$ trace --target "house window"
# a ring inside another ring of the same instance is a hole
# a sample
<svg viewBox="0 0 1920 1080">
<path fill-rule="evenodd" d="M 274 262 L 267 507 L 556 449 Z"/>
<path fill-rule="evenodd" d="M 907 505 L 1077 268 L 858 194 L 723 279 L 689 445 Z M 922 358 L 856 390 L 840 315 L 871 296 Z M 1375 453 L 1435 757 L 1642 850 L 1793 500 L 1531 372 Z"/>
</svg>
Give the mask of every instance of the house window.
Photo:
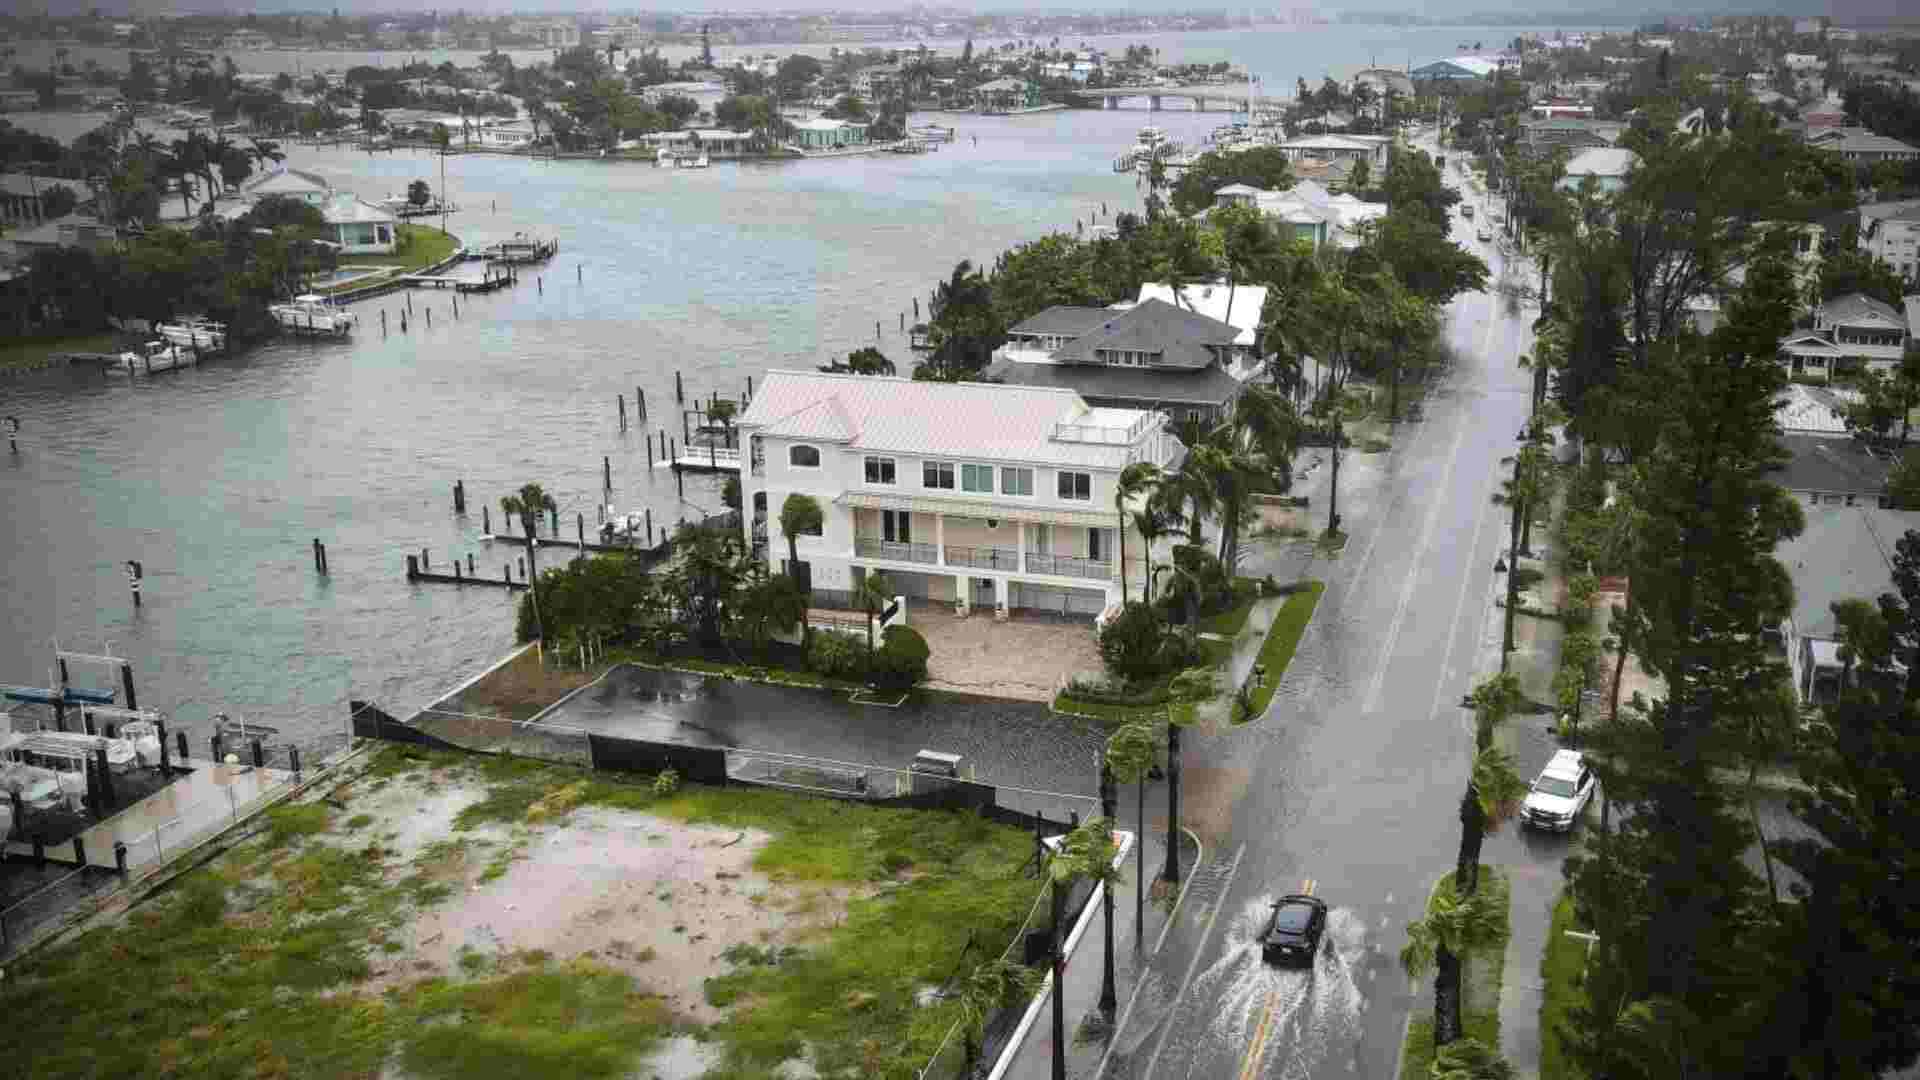
<svg viewBox="0 0 1920 1080">
<path fill-rule="evenodd" d="M 952 490 L 955 485 L 954 466 L 949 462 L 936 462 L 930 461 L 923 464 L 923 487 L 929 489 L 937 489 Z"/>
<path fill-rule="evenodd" d="M 818 448 L 810 445 L 793 445 L 789 451 L 790 466 L 802 468 L 819 468 L 821 461 L 821 455 Z"/>
<path fill-rule="evenodd" d="M 1058 497 L 1064 500 L 1083 501 L 1091 501 L 1091 478 L 1089 473 L 1062 471 L 1057 474 L 1058 480 Z"/>
<path fill-rule="evenodd" d="M 896 481 L 896 463 L 893 458 L 885 457 L 867 456 L 864 460 L 864 473 L 866 483 L 880 485 L 894 485 Z"/>
<path fill-rule="evenodd" d="M 1103 561 L 1103 552 L 1102 536 L 1103 530 L 1096 528 L 1088 528 L 1086 532 L 1087 536 L 1087 558 L 1091 561 L 1096 562 Z"/>
<path fill-rule="evenodd" d="M 1033 469 L 1004 467 L 1001 470 L 1001 493 L 1005 495 L 1026 496 L 1033 496 Z"/>
<path fill-rule="evenodd" d="M 890 542 L 911 542 L 910 514 L 905 511 L 882 510 L 883 539 Z"/>
<path fill-rule="evenodd" d="M 993 467 L 984 465 L 964 464 L 961 469 L 961 490 L 966 492 L 991 494 L 993 490 Z"/>
</svg>

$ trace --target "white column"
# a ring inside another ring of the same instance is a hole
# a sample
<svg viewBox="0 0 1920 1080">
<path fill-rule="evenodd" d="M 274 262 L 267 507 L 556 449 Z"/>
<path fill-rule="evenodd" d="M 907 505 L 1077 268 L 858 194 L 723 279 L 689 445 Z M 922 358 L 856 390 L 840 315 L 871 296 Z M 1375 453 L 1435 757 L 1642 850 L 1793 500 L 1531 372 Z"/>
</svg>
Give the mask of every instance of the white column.
<svg viewBox="0 0 1920 1080">
<path fill-rule="evenodd" d="M 1009 584 L 1006 578 L 999 576 L 993 577 L 996 612 L 1006 610 L 1009 606 Z"/>
<path fill-rule="evenodd" d="M 1027 550 L 1028 546 L 1026 521 L 1017 521 L 1018 567 L 1019 573 L 1027 573 Z"/>
<path fill-rule="evenodd" d="M 944 513 L 935 513 L 935 522 L 936 565 L 945 566 L 946 562 L 944 538 Z"/>
</svg>

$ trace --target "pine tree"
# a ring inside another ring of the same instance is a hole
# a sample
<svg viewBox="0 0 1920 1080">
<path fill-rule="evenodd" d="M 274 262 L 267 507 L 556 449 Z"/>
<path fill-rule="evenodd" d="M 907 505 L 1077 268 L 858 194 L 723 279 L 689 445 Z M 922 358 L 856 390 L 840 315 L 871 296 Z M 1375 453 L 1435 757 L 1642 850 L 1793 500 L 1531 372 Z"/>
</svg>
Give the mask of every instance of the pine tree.
<svg viewBox="0 0 1920 1080">
<path fill-rule="evenodd" d="M 1801 530 L 1801 511 L 1768 475 L 1782 461 L 1772 404 L 1785 379 L 1773 356 L 1794 312 L 1792 270 L 1775 258 L 1753 263 L 1722 327 L 1707 339 L 1685 334 L 1650 358 L 1660 395 L 1641 404 L 1657 422 L 1650 452 L 1627 476 L 1628 497 L 1643 517 L 1630 565 L 1637 602 L 1628 635 L 1644 668 L 1664 678 L 1668 694 L 1595 732 L 1593 761 L 1612 802 L 1629 810 L 1615 825 L 1591 832 L 1585 853 L 1569 860 L 1568 872 L 1580 911 L 1601 936 L 1588 977 L 1589 1005 L 1582 1015 L 1575 1049 L 1591 1076 L 1736 1075 L 1746 1049 L 1729 1017 L 1739 1012 L 1756 960 L 1744 944 L 1763 895 L 1741 858 L 1753 837 L 1727 784 L 1716 775 L 1710 751 L 1740 743 L 1749 716 L 1768 707 L 1787 674 L 1761 637 L 1791 607 L 1792 583 L 1772 553 L 1776 544 Z M 1665 1067 L 1646 1061 L 1645 1040 L 1622 1034 L 1626 1020 L 1657 1026 Z"/>
</svg>

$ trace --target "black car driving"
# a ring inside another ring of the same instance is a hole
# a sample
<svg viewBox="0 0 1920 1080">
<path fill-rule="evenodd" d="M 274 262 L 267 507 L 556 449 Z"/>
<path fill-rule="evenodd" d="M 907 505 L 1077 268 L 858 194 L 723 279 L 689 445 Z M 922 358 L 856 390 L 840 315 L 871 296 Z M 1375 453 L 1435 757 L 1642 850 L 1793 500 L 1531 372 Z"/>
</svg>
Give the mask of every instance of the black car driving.
<svg viewBox="0 0 1920 1080">
<path fill-rule="evenodd" d="M 1270 918 L 1261 938 L 1263 958 L 1269 964 L 1291 964 L 1310 966 L 1324 931 L 1327 919 L 1327 905 L 1316 897 L 1291 893 L 1283 897 L 1274 904 Z"/>
</svg>

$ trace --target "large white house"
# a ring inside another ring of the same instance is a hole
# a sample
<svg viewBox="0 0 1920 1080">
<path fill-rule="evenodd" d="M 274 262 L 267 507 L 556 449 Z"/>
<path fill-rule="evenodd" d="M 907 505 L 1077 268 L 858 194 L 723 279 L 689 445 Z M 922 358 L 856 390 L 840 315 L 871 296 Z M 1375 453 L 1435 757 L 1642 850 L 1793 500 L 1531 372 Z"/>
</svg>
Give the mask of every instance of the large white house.
<svg viewBox="0 0 1920 1080">
<path fill-rule="evenodd" d="M 737 424 L 751 453 L 741 483 L 749 545 L 764 527 L 766 557 L 772 569 L 785 570 L 789 543 L 780 529 L 781 506 L 794 493 L 813 496 L 825 513 L 821 533 L 796 537 L 797 555 L 813 588 L 849 590 L 868 572 L 884 573 L 893 593 L 966 609 L 1036 609 L 1094 617 L 1121 600 L 1116 487 L 1122 469 L 1139 460 L 1175 468 L 1185 450 L 1156 411 L 1091 407 L 1071 390 L 787 371 L 770 372 Z M 1127 538 L 1127 576 L 1137 596 L 1146 554 L 1137 532 Z"/>
</svg>

